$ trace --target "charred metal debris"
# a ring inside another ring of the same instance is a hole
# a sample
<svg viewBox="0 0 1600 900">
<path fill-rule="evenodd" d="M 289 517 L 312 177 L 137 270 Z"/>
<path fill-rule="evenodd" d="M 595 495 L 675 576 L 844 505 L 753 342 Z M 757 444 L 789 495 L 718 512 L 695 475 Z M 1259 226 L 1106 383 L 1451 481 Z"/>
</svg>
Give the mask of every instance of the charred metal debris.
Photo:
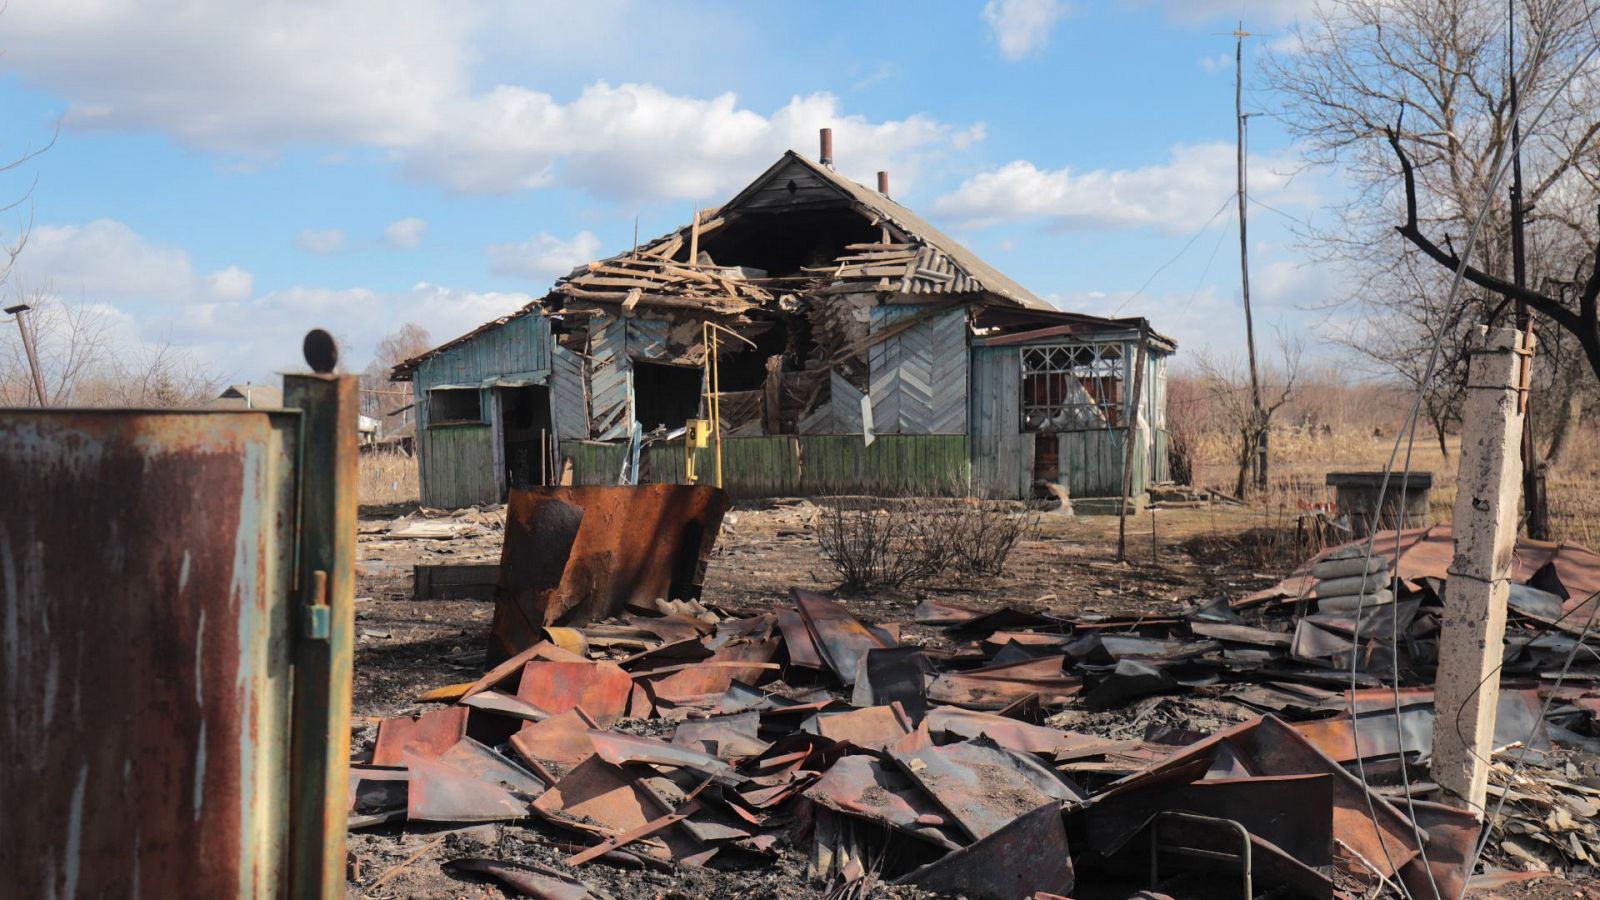
<svg viewBox="0 0 1600 900">
<path fill-rule="evenodd" d="M 528 599 L 521 574 L 542 546 L 517 536 L 547 532 L 572 498 L 513 498 L 493 645 L 505 658 L 474 683 L 441 687 L 422 698 L 450 704 L 383 722 L 350 771 L 351 828 L 515 821 L 564 853 L 565 870 L 478 856 L 449 866 L 532 896 L 605 896 L 582 881 L 587 863 L 638 869 L 759 866 L 785 853 L 802 855 L 813 883 L 862 892 L 874 883 L 975 898 L 1176 896 L 1447 897 L 1544 873 L 1592 874 L 1600 848 L 1600 783 L 1591 763 L 1600 738 L 1600 657 L 1584 628 L 1600 590 L 1600 556 L 1568 545 L 1519 543 L 1490 798 L 1505 798 L 1483 836 L 1475 816 L 1436 802 L 1427 764 L 1434 722 L 1430 684 L 1451 545 L 1447 528 L 1378 534 L 1370 563 L 1361 544 L 1324 551 L 1272 590 L 1163 617 L 1055 617 L 1006 608 L 982 612 L 924 599 L 911 623 L 947 633 L 939 646 L 909 643 L 900 623 L 866 623 L 833 598 L 801 588 L 767 611 L 703 605 L 687 581 L 658 599 L 640 592 L 624 597 L 566 557 L 544 613 L 520 616 L 522 642 L 506 642 L 503 613 Z M 662 527 L 712 511 L 684 553 L 663 553 L 633 573 L 669 585 L 673 563 L 708 551 L 721 511 L 713 498 L 675 506 L 664 496 L 642 501 L 678 511 Z M 1577 643 L 1582 647 L 1558 691 L 1552 678 Z M 590 509 L 624 501 L 588 494 L 581 503 Z M 565 525 L 575 535 L 590 526 L 587 512 Z"/>
</svg>

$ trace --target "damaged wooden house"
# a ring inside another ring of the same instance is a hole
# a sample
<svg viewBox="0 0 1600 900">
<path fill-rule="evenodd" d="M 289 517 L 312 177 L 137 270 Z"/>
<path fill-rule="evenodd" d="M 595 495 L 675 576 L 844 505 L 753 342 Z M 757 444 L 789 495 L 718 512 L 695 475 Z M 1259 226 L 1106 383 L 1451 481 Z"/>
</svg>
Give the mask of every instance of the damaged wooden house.
<svg viewBox="0 0 1600 900">
<path fill-rule="evenodd" d="M 396 366 L 393 378 L 413 383 L 423 503 L 441 508 L 500 501 L 513 484 L 682 482 L 686 470 L 685 422 L 707 416 L 712 392 L 706 322 L 717 326 L 716 380 L 724 486 L 736 497 L 856 494 L 972 495 L 993 498 L 1029 498 L 1044 481 L 1065 485 L 1075 498 L 1120 495 L 1126 439 L 1133 436 L 1133 493 L 1166 478 L 1165 372 L 1175 344 L 1138 318 L 1104 318 L 1058 310 L 889 197 L 885 172 L 874 191 L 835 172 L 826 129 L 820 162 L 789 151 L 733 198 L 671 234 L 573 271 L 537 302 Z M 714 450 L 700 449 L 693 462 L 709 482 Z M 1134 378 L 1142 341 L 1146 370 Z"/>
</svg>

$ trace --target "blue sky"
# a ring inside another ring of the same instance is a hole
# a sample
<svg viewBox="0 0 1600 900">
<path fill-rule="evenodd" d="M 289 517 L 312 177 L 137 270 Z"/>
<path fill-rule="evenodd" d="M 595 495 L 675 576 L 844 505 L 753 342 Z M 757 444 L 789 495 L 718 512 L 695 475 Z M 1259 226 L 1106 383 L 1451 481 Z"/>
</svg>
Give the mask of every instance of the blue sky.
<svg viewBox="0 0 1600 900">
<path fill-rule="evenodd" d="M 103 309 L 126 341 L 182 344 L 225 380 L 261 380 L 298 363 L 299 336 L 321 325 L 342 338 L 350 364 L 363 365 L 381 335 L 412 320 L 443 340 L 529 301 L 574 264 L 626 248 L 634 230 L 654 237 L 734 193 L 788 147 L 814 156 L 818 126 L 835 128 L 837 167 L 862 181 L 887 168 L 893 193 L 1042 296 L 1075 311 L 1145 315 L 1188 348 L 1236 349 L 1242 328 L 1233 206 L 1232 25 L 1239 19 L 1265 36 L 1247 43 L 1246 68 L 1309 3 L 1304 0 L 1069 2 L 1038 0 L 919 4 L 416 2 L 193 3 L 120 0 L 14 0 L 0 17 L 0 96 L 10 153 L 47 142 L 59 120 L 56 145 L 0 180 L 1 197 L 31 192 L 34 233 L 4 293 L 43 291 Z M 1262 319 L 1299 332 L 1317 328 L 1317 315 L 1304 311 L 1329 291 L 1302 256 L 1282 214 L 1251 208 L 1253 284 Z M 1332 174 L 1305 170 L 1272 118 L 1252 119 L 1252 191 L 1288 217 L 1311 217 L 1340 190 Z M 1247 80 L 1246 108 L 1266 112 L 1273 101 Z M 1 237 L 14 237 L 17 222 L 0 218 Z"/>
</svg>

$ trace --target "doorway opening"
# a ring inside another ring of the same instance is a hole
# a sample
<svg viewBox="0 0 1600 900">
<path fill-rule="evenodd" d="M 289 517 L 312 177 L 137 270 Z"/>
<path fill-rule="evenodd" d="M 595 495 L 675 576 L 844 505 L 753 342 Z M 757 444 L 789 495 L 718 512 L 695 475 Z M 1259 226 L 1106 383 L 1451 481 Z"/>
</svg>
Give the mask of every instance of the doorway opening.
<svg viewBox="0 0 1600 900">
<path fill-rule="evenodd" d="M 523 487 L 551 484 L 555 482 L 555 437 L 552 427 L 548 387 L 540 385 L 497 389 L 499 393 L 506 488 Z"/>
</svg>

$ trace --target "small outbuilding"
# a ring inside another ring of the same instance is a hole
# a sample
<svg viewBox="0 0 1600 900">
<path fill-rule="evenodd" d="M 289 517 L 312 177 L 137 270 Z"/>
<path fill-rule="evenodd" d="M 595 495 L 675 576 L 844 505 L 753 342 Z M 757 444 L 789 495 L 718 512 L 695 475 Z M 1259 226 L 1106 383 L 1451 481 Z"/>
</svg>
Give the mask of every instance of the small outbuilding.
<svg viewBox="0 0 1600 900">
<path fill-rule="evenodd" d="M 659 239 L 573 271 L 540 300 L 396 366 L 393 378 L 413 383 L 422 499 L 429 506 L 454 507 L 501 500 L 512 485 L 685 480 L 685 423 L 719 410 L 723 484 L 736 497 L 866 493 L 1026 498 L 1044 481 L 1065 485 L 1074 497 L 1113 497 L 1122 491 L 1125 441 L 1133 435 L 1133 493 L 1166 478 L 1166 363 L 1176 344 L 1139 318 L 1105 318 L 1057 310 L 889 197 L 885 173 L 874 191 L 834 171 L 826 133 L 820 163 L 789 151 L 734 198 Z M 715 450 L 692 450 L 702 480 L 709 480 Z"/>
</svg>

